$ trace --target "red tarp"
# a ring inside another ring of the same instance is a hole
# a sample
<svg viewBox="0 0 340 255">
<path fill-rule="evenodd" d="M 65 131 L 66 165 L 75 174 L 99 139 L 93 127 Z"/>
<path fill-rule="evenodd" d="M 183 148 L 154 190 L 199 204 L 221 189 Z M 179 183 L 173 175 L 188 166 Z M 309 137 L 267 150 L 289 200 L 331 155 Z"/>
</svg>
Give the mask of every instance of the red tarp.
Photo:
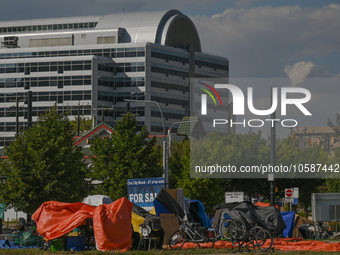
<svg viewBox="0 0 340 255">
<path fill-rule="evenodd" d="M 93 218 L 93 225 L 96 242 L 99 249 L 103 251 L 108 251 L 115 250 L 126 251 L 130 249 L 132 242 L 132 235 L 131 218 L 133 205 L 127 198 L 121 198 L 110 204 L 105 204 L 95 207 L 82 203 L 63 203 L 55 201 L 51 201 L 43 203 L 36 212 L 32 215 L 32 219 L 37 222 L 37 230 L 42 236 L 48 240 L 52 240 L 70 232 L 83 223 L 86 218 Z"/>
<path fill-rule="evenodd" d="M 340 243 L 336 242 L 337 243 L 328 243 L 321 241 L 301 241 L 295 242 L 293 237 L 292 239 L 288 238 L 280 238 L 277 240 L 276 238 L 274 244 L 275 250 L 290 251 L 316 251 L 331 252 L 340 251 Z M 232 242 L 226 241 L 216 241 L 214 247 L 215 248 L 225 249 L 228 248 L 232 248 Z M 197 244 L 190 242 L 184 244 L 182 248 L 184 249 L 197 248 Z M 265 248 L 270 244 L 270 240 L 266 240 L 268 241 L 262 246 Z M 238 243 L 235 243 L 234 249 L 238 249 Z"/>
</svg>

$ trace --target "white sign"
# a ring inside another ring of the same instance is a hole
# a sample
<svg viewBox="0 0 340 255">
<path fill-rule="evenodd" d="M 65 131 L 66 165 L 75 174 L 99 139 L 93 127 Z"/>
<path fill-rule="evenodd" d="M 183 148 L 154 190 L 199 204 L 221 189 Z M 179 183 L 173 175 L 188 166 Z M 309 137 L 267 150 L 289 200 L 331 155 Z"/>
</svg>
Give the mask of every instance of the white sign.
<svg viewBox="0 0 340 255">
<path fill-rule="evenodd" d="M 297 187 L 293 188 L 289 188 L 285 189 L 285 197 L 288 198 L 299 198 L 299 188 Z"/>
<path fill-rule="evenodd" d="M 226 192 L 225 195 L 225 203 L 241 202 L 244 201 L 244 192 Z"/>
</svg>

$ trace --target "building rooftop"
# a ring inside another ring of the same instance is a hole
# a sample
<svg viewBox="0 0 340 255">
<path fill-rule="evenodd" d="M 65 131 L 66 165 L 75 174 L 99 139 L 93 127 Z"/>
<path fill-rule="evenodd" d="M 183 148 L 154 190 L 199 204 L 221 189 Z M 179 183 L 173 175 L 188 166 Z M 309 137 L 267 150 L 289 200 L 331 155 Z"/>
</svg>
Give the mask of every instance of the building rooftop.
<svg viewBox="0 0 340 255">
<path fill-rule="evenodd" d="M 4 21 L 0 22 L 0 37 L 14 36 L 18 37 L 30 34 L 33 36 L 40 35 L 48 36 L 57 32 L 61 34 L 71 30 L 94 31 L 102 31 L 116 29 L 122 29 L 126 31 L 124 42 L 136 43 L 141 42 L 148 42 L 185 49 L 190 45 L 193 45 L 196 52 L 201 52 L 201 45 L 198 33 L 194 24 L 188 17 L 175 9 L 167 11 L 127 12 L 110 14 L 102 16 L 76 17 L 45 19 L 24 20 L 16 21 Z"/>
</svg>

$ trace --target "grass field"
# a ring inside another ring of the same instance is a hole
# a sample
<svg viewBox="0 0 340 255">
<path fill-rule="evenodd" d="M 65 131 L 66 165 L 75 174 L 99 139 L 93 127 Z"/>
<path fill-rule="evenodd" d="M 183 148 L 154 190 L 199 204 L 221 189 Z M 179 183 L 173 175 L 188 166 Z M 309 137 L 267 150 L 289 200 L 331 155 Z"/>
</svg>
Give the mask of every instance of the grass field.
<svg viewBox="0 0 340 255">
<path fill-rule="evenodd" d="M 105 255 L 108 254 L 115 254 L 142 255 L 161 254 L 159 255 L 172 254 L 231 254 L 239 254 L 237 255 L 244 254 L 269 254 L 272 252 L 262 252 L 258 251 L 246 252 L 244 250 L 241 253 L 235 250 L 234 249 L 234 253 L 231 249 L 197 249 L 169 250 L 164 250 L 158 251 L 160 250 L 142 251 L 116 252 L 106 252 L 104 253 L 100 251 L 92 251 L 70 252 L 62 251 L 58 252 L 54 252 L 50 250 L 28 249 L 13 250 L 9 249 L 0 249 L 0 254 L 23 254 L 21 255 L 28 254 L 51 254 L 55 255 L 64 254 L 81 254 L 88 255 L 92 254 L 96 255 L 101 254 Z M 275 254 L 283 255 L 286 254 L 298 255 L 307 254 L 315 255 L 318 254 L 326 254 L 326 252 L 304 251 L 283 251 L 275 250 Z M 327 254 L 340 254 L 336 252 L 330 252 L 332 253 L 327 252 Z"/>
</svg>

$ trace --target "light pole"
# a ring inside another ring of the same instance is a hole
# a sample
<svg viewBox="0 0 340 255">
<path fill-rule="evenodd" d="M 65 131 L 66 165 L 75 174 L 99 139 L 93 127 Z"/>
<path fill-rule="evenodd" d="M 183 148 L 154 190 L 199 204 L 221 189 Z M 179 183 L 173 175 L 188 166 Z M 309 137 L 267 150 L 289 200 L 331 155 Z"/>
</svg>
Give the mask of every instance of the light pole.
<svg viewBox="0 0 340 255">
<path fill-rule="evenodd" d="M 166 165 L 166 158 L 167 160 L 166 153 L 166 147 L 165 128 L 165 124 L 164 120 L 163 113 L 160 106 L 158 102 L 154 101 L 144 100 L 140 100 L 126 99 L 123 101 L 130 102 L 134 102 L 151 103 L 156 104 L 159 109 L 161 115 L 163 130 L 163 167 L 164 171 L 165 187 L 167 189 L 169 188 L 169 184 L 168 182 L 169 178 L 169 174 Z"/>
<path fill-rule="evenodd" d="M 193 120 L 195 121 L 184 121 L 176 122 L 172 123 L 169 129 L 168 130 L 168 136 L 167 147 L 167 151 L 166 156 L 167 154 L 166 161 L 166 171 L 164 171 L 168 173 L 168 179 L 169 177 L 169 159 L 171 143 L 171 131 L 174 125 L 186 123 L 190 123 L 197 122 L 197 120 Z M 168 181 L 167 183 L 166 181 L 167 185 L 169 185 Z"/>
</svg>

